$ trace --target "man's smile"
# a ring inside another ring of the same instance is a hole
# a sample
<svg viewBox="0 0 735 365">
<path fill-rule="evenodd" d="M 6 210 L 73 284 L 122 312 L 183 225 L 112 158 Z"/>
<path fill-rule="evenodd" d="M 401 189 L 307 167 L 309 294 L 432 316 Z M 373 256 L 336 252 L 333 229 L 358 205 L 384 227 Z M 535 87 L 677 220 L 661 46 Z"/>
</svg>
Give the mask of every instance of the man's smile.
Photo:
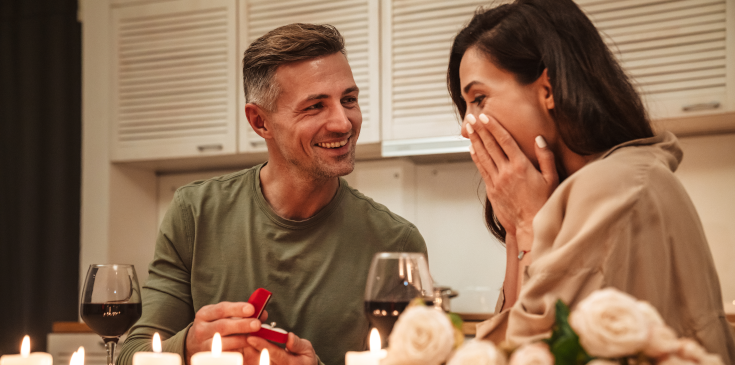
<svg viewBox="0 0 735 365">
<path fill-rule="evenodd" d="M 343 147 L 344 146 L 348 143 L 349 139 L 350 138 L 346 138 L 346 139 L 340 141 L 332 142 L 327 142 L 317 143 L 316 145 L 323 148 L 330 148 L 330 149 Z"/>
</svg>

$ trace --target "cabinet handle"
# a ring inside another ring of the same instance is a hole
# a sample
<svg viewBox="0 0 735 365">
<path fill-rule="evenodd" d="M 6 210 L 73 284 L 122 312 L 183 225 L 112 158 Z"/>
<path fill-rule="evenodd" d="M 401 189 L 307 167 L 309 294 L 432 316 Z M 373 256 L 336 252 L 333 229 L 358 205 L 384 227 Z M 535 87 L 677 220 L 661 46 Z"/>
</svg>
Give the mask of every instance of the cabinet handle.
<svg viewBox="0 0 735 365">
<path fill-rule="evenodd" d="M 709 110 L 716 109 L 720 107 L 720 102 L 716 101 L 712 101 L 714 102 L 702 103 L 692 104 L 683 106 L 682 109 L 684 111 L 690 111 Z"/>
<path fill-rule="evenodd" d="M 266 141 L 264 140 L 257 140 L 255 141 L 251 141 L 250 143 L 253 148 L 258 148 L 262 146 L 266 146 Z"/>
<path fill-rule="evenodd" d="M 208 150 L 211 150 L 218 151 L 223 149 L 223 145 L 221 144 L 210 144 L 208 145 L 201 145 L 197 147 L 200 152 L 204 152 Z"/>
</svg>

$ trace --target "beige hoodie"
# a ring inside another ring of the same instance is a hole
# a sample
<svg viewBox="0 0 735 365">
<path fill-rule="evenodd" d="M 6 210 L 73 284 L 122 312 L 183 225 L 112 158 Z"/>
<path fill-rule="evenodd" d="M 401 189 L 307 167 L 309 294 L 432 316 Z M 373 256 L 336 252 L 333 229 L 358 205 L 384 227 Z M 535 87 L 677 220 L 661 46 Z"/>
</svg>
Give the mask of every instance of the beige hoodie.
<svg viewBox="0 0 735 365">
<path fill-rule="evenodd" d="M 559 298 L 572 308 L 593 291 L 606 287 L 615 287 L 655 306 L 668 324 L 680 335 L 696 339 L 710 352 L 721 355 L 726 364 L 735 364 L 735 345 L 732 331 L 725 317 L 719 281 L 699 217 L 683 186 L 673 174 L 682 158 L 682 153 L 673 134 L 665 133 L 655 137 L 627 142 L 615 147 L 568 178 L 558 187 L 534 219 L 533 263 L 527 268 L 518 301 L 510 308 L 477 326 L 477 336 L 498 342 L 504 340 L 516 345 L 547 337 L 554 322 L 555 303 Z"/>
</svg>

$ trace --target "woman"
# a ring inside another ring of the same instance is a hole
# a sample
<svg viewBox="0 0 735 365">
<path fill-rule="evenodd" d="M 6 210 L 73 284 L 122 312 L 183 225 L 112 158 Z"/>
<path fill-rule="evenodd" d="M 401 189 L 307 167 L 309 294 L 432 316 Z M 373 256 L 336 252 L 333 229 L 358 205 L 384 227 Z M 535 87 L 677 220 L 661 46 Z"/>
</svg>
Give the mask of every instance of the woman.
<svg viewBox="0 0 735 365">
<path fill-rule="evenodd" d="M 478 336 L 517 344 L 548 336 L 554 321 L 554 304 L 559 298 L 573 307 L 593 291 L 610 285 L 653 304 L 679 336 L 693 337 L 728 363 L 735 362 L 735 343 L 723 309 L 719 282 L 699 218 L 685 191 L 673 173 L 683 155 L 673 134 L 654 135 L 640 98 L 585 14 L 570 0 L 518 0 L 513 3 L 478 12 L 453 42 L 448 71 L 448 89 L 463 121 L 463 135 L 471 140 L 471 155 L 487 187 L 486 221 L 493 234 L 507 244 L 507 268 L 498 315 L 478 327 Z"/>
</svg>

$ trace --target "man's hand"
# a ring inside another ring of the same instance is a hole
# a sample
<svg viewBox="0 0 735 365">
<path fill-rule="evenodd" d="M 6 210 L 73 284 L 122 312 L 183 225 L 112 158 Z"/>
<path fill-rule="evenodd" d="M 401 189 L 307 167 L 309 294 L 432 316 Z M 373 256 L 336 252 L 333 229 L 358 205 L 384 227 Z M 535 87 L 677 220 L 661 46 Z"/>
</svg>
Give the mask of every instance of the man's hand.
<svg viewBox="0 0 735 365">
<path fill-rule="evenodd" d="M 201 351 L 211 351 L 212 339 L 215 333 L 220 333 L 222 340 L 222 351 L 240 351 L 244 348 L 251 348 L 247 341 L 248 333 L 255 332 L 261 328 L 261 321 L 255 318 L 246 318 L 254 315 L 254 308 L 252 304 L 245 302 L 221 302 L 217 304 L 204 306 L 197 312 L 193 323 L 186 336 L 186 364 L 190 363 L 191 356 Z M 267 311 L 260 316 L 262 320 L 267 320 Z"/>
<path fill-rule="evenodd" d="M 270 357 L 271 364 L 278 365 L 314 365 L 318 364 L 317 356 L 310 341 L 300 338 L 293 333 L 289 333 L 285 350 L 259 337 L 251 336 L 246 340 L 250 346 L 243 348 L 243 354 L 247 365 L 259 363 L 260 352 L 264 349 L 268 349 Z"/>
</svg>

